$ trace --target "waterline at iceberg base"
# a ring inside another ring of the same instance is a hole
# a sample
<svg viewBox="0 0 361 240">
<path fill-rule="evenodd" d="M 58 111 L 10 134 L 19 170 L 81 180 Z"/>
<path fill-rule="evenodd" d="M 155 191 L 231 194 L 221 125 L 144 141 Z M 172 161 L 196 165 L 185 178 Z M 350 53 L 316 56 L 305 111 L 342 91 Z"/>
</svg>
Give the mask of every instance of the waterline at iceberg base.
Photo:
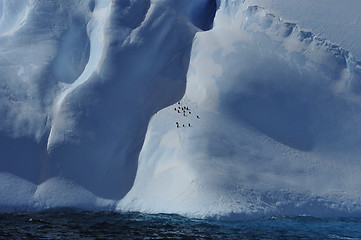
<svg viewBox="0 0 361 240">
<path fill-rule="evenodd" d="M 254 6 L 252 1 L 200 0 L 196 1 L 156 0 L 111 1 L 103 0 L 72 3 L 65 1 L 48 2 L 18 1 L 16 10 L 3 0 L 2 5 L 1 26 L 8 22 L 13 24 L 0 33 L 0 112 L 0 180 L 0 211 L 35 211 L 60 207 L 73 207 L 90 210 L 135 211 L 150 213 L 176 213 L 191 217 L 241 219 L 275 215 L 308 215 L 320 217 L 361 217 L 361 210 L 359 173 L 361 169 L 359 143 L 361 139 L 361 62 L 344 48 L 291 21 L 286 20 L 261 6 Z"/>
</svg>

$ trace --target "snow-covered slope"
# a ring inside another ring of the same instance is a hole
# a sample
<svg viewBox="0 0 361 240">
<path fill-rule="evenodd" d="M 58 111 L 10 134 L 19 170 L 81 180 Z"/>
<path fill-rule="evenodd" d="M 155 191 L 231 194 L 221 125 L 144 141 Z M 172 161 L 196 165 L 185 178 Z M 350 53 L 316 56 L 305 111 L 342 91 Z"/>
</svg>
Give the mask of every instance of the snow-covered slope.
<svg viewBox="0 0 361 240">
<path fill-rule="evenodd" d="M 324 6 L 334 20 L 338 6 L 305 1 L 292 5 L 280 1 L 204 0 L 145 0 L 13 1 L 2 0 L 0 6 L 0 32 L 0 182 L 0 211 L 36 210 L 54 207 L 72 206 L 90 209 L 178 213 L 198 217 L 254 217 L 275 214 L 306 214 L 318 216 L 361 216 L 359 173 L 361 169 L 359 143 L 361 139 L 361 69 L 358 54 L 361 48 L 349 37 L 358 37 L 359 33 L 340 21 L 349 33 L 342 36 L 316 13 Z M 355 8 L 361 6 L 355 2 L 350 8 L 350 18 L 360 25 Z M 301 14 L 289 16 L 290 9 L 296 13 L 295 6 Z"/>
</svg>

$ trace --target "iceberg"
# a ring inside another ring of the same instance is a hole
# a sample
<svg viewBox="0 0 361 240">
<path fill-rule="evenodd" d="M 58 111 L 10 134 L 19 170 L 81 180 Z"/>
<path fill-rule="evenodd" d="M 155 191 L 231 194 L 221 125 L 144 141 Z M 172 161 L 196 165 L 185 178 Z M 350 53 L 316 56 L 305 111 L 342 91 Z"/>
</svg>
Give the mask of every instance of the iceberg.
<svg viewBox="0 0 361 240">
<path fill-rule="evenodd" d="M 59 207 L 71 207 L 117 211 L 137 211 L 151 213 L 176 213 L 191 217 L 241 219 L 273 215 L 361 216 L 361 183 L 359 179 L 361 151 L 358 146 L 361 141 L 361 103 L 360 92 L 361 74 L 360 49 L 355 40 L 360 36 L 345 19 L 338 24 L 345 27 L 339 31 L 318 14 L 327 3 L 305 1 L 293 5 L 280 0 L 185 0 L 135 0 L 29 1 L 0 1 L 0 135 L 0 211 L 35 211 Z M 325 10 L 333 20 L 351 10 L 349 18 L 360 24 L 357 13 L 353 9 L 361 3 L 354 2 L 348 7 L 338 3 Z"/>
</svg>

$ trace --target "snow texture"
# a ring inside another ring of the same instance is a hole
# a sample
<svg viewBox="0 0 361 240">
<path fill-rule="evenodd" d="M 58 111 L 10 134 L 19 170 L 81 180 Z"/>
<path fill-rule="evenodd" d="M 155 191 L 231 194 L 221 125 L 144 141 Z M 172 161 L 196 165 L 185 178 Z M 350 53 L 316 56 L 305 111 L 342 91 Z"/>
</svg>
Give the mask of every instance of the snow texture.
<svg viewBox="0 0 361 240">
<path fill-rule="evenodd" d="M 361 50 L 360 46 L 361 38 L 361 31 L 360 23 L 361 19 L 360 6 L 360 0 L 355 0 L 339 1 L 319 0 L 315 1 L 311 0 L 301 0 L 297 1 L 281 0 L 249 0 L 249 2 L 254 5 L 261 6 L 268 9 L 282 18 L 297 24 L 313 32 L 313 34 L 322 38 L 326 38 L 330 41 L 347 50 L 353 54 L 357 59 L 361 59 Z"/>
<path fill-rule="evenodd" d="M 158 213 L 177 213 L 192 217 L 212 217 L 234 219 L 274 215 L 361 216 L 360 182 L 361 102 L 361 49 L 359 45 L 360 31 L 355 31 L 361 22 L 358 11 L 361 4 L 353 0 L 347 5 L 332 0 L 333 5 L 324 1 L 240 0 L 119 0 L 44 1 L 0 0 L 0 182 L 0 211 L 34 211 L 58 207 Z M 336 27 L 331 22 L 347 15 Z"/>
</svg>

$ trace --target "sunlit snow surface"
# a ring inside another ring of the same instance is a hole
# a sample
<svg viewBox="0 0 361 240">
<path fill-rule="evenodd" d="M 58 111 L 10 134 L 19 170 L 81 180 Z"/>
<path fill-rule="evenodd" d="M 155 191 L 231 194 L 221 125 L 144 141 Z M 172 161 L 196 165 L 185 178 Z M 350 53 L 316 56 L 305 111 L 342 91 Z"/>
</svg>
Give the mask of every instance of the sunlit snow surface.
<svg viewBox="0 0 361 240">
<path fill-rule="evenodd" d="M 4 1 L 0 2 L 0 160 L 0 211 L 35 210 L 68 206 L 81 208 L 158 213 L 178 213 L 186 216 L 244 218 L 268 215 L 361 216 L 360 148 L 361 138 L 361 68 L 357 56 L 359 48 L 345 36 L 345 41 L 338 33 L 327 38 L 327 31 L 320 35 L 317 28 L 310 26 L 300 16 L 297 23 L 282 19 L 282 8 L 275 8 L 281 1 L 272 1 L 273 5 L 265 5 L 261 1 L 161 0 L 112 1 L 108 0 L 58 1 Z M 304 3 L 301 12 L 321 4 Z"/>
</svg>

